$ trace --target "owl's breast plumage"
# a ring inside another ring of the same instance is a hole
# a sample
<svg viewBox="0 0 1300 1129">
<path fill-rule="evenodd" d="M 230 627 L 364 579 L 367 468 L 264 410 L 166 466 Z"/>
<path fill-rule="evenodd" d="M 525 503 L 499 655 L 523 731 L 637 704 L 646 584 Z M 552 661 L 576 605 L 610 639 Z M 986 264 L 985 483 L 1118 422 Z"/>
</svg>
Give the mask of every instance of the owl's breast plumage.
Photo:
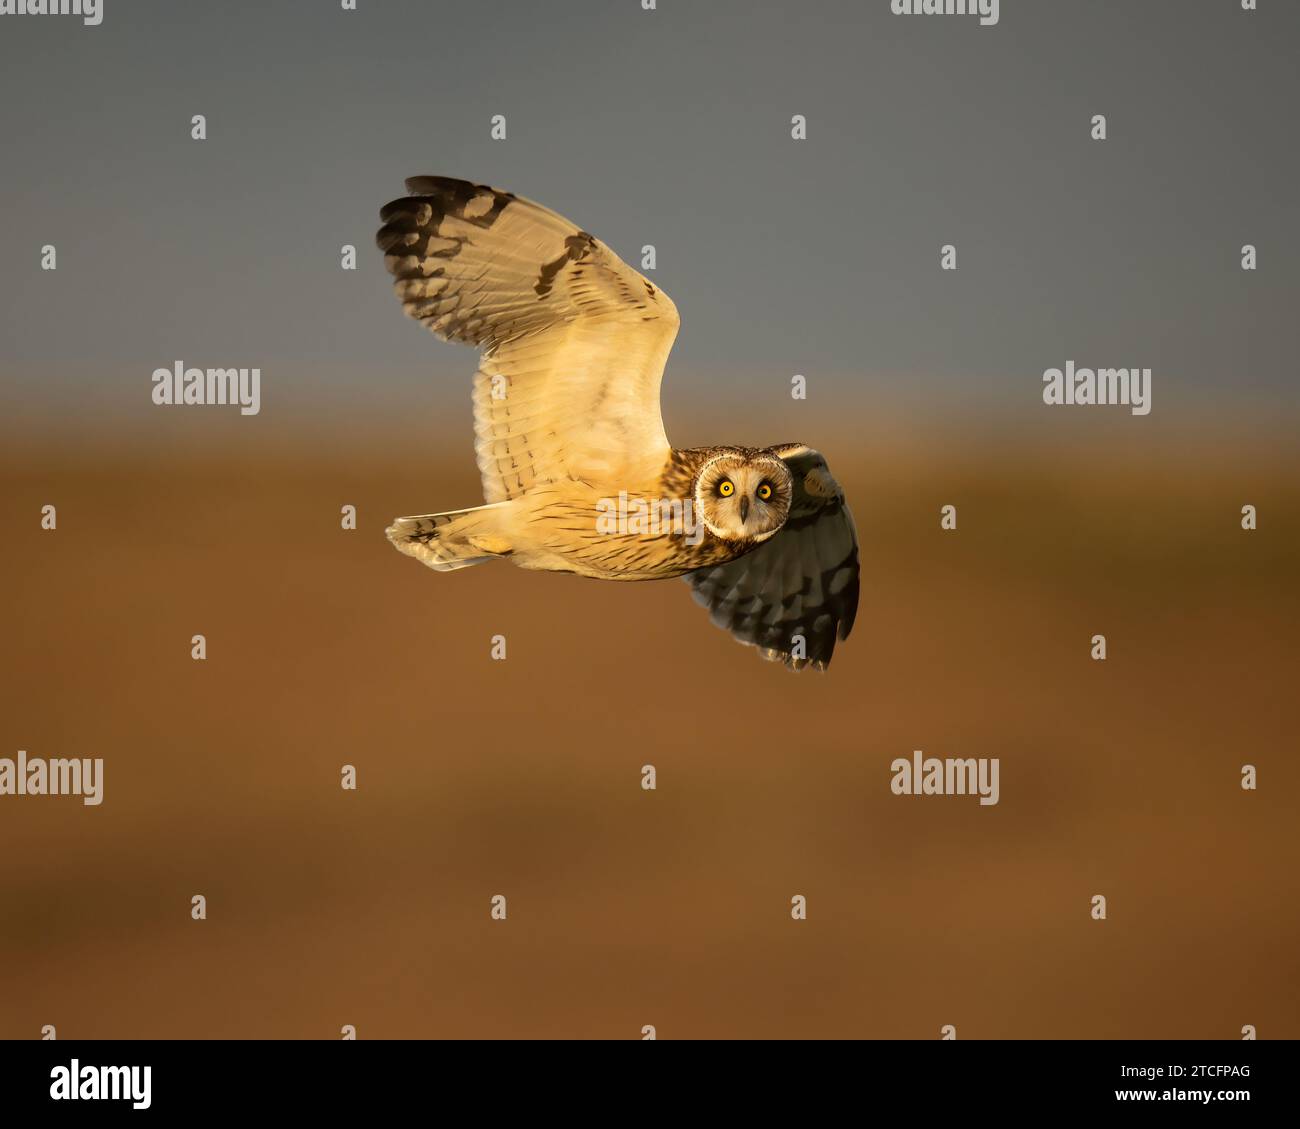
<svg viewBox="0 0 1300 1129">
<path fill-rule="evenodd" d="M 512 503 L 509 516 L 513 563 L 525 568 L 569 572 L 600 579 L 633 581 L 679 577 L 697 569 L 734 560 L 755 545 L 725 541 L 709 531 L 696 511 L 692 488 L 696 471 L 707 453 L 701 451 L 673 452 L 660 475 L 645 483 L 598 484 L 568 480 L 539 485 Z"/>
</svg>

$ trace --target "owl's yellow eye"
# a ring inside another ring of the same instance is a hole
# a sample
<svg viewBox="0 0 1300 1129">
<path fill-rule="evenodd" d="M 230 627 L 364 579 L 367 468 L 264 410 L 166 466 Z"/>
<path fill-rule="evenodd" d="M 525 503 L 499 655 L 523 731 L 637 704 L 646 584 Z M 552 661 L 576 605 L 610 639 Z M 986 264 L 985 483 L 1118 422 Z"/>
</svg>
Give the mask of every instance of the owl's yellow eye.
<svg viewBox="0 0 1300 1129">
<path fill-rule="evenodd" d="M 766 483 L 762 483 L 757 490 L 757 497 L 762 500 L 767 501 L 772 497 L 772 489 L 770 485 Z"/>
<path fill-rule="evenodd" d="M 719 494 L 724 497 L 730 497 L 734 492 L 734 484 L 729 480 L 723 480 L 718 487 Z"/>
</svg>

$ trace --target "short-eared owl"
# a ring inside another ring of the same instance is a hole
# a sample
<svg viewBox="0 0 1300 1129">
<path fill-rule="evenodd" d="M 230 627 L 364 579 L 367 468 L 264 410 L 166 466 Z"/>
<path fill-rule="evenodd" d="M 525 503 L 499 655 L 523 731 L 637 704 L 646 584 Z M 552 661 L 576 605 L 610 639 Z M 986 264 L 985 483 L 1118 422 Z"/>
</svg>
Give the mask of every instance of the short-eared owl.
<svg viewBox="0 0 1300 1129">
<path fill-rule="evenodd" d="M 477 508 L 397 519 L 386 533 L 397 548 L 437 570 L 451 570 L 502 557 L 529 569 L 563 571 L 611 581 L 684 577 L 713 620 L 766 658 L 824 669 L 854 621 L 860 589 L 856 531 L 842 492 L 819 452 L 797 442 L 760 449 L 731 446 L 678 450 L 668 445 L 658 402 L 662 372 L 680 324 L 669 296 L 620 260 L 605 244 L 548 209 L 509 193 L 457 179 L 429 176 L 408 179 L 408 195 L 383 207 L 377 240 L 406 313 L 446 340 L 478 346 L 482 351 L 473 391 L 477 458 L 487 504 Z"/>
</svg>

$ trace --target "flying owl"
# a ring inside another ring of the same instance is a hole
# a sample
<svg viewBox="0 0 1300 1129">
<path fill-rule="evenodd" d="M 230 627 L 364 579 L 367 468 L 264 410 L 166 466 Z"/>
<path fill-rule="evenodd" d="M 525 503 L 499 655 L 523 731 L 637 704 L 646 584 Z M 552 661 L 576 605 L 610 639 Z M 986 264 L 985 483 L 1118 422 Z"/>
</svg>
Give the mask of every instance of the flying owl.
<svg viewBox="0 0 1300 1129">
<path fill-rule="evenodd" d="M 676 449 L 667 442 L 660 410 L 660 379 L 680 322 L 672 300 L 599 241 L 558 214 L 516 195 L 458 179 L 430 176 L 407 179 L 408 195 L 383 207 L 377 241 L 405 312 L 445 340 L 473 345 L 482 350 L 473 390 L 476 450 L 486 505 L 469 509 L 398 518 L 385 532 L 396 548 L 438 571 L 453 570 L 500 558 L 525 568 L 628 581 L 683 577 L 716 623 L 766 659 L 824 670 L 853 625 L 860 591 L 856 529 L 842 492 L 820 452 L 796 442 L 759 449 L 736 446 Z"/>
</svg>

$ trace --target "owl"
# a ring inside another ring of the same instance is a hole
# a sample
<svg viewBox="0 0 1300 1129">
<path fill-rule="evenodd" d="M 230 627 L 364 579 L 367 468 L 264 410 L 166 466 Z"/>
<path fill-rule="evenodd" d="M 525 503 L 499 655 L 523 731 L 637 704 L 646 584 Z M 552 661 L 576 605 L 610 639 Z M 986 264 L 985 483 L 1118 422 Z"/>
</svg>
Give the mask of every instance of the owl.
<svg viewBox="0 0 1300 1129">
<path fill-rule="evenodd" d="M 397 518 L 386 532 L 396 549 L 441 572 L 503 558 L 526 569 L 566 572 L 600 580 L 640 581 L 682 577 L 716 624 L 769 660 L 824 670 L 853 625 L 859 596 L 858 543 L 852 516 L 822 454 L 801 443 L 675 449 L 667 441 L 660 410 L 661 376 L 680 322 L 670 297 L 618 258 L 606 245 L 556 213 L 514 194 L 459 179 L 430 176 L 408 179 L 407 195 L 383 207 L 377 241 L 405 312 L 444 340 L 472 345 L 481 351 L 473 388 L 475 447 L 486 504 L 474 508 Z"/>
</svg>

